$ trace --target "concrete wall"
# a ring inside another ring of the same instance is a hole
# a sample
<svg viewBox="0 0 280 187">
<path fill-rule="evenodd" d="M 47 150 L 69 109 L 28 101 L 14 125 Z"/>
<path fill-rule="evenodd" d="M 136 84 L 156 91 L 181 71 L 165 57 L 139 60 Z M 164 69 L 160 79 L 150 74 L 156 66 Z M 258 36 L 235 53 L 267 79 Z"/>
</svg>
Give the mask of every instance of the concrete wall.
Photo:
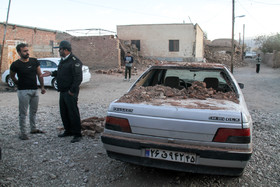
<svg viewBox="0 0 280 187">
<path fill-rule="evenodd" d="M 120 65 L 120 57 L 119 40 L 115 38 L 111 35 L 106 35 L 108 36 L 98 36 L 76 37 L 72 37 L 67 40 L 71 42 L 72 48 L 73 53 L 84 63 L 82 64 L 89 66 L 89 68 L 94 69 L 105 69 L 118 68 Z"/>
<path fill-rule="evenodd" d="M 261 61 L 271 67 L 275 68 L 279 68 L 280 66 L 280 51 L 275 51 L 272 53 L 267 53 L 263 55 L 263 61 Z"/>
<path fill-rule="evenodd" d="M 192 24 L 153 24 L 149 25 L 121 25 L 117 26 L 117 34 L 119 39 L 124 40 L 140 40 L 140 48 L 139 55 L 150 58 L 154 58 L 172 61 L 192 61 L 198 58 L 203 57 L 203 31 L 199 28 L 195 29 L 195 26 Z M 169 40 L 179 40 L 179 52 L 169 52 Z"/>
<path fill-rule="evenodd" d="M 195 27 L 196 34 L 195 47 L 195 56 L 198 61 L 202 61 L 204 57 L 204 36 L 203 36 L 204 34 L 202 30 L 199 26 L 199 25 L 196 24 Z"/>
</svg>

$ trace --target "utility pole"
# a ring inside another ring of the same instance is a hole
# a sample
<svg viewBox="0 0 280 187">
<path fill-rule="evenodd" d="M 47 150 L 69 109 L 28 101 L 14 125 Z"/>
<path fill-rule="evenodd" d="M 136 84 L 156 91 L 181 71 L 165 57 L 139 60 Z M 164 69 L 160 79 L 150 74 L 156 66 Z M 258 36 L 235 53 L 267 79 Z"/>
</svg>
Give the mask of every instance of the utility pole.
<svg viewBox="0 0 280 187">
<path fill-rule="evenodd" d="M 233 64 L 234 48 L 234 25 L 235 17 L 234 13 L 235 5 L 235 0 L 232 0 L 232 40 L 231 45 L 232 43 L 231 48 L 231 63 L 230 70 L 231 68 L 231 73 L 233 73 Z"/>
<path fill-rule="evenodd" d="M 6 22 L 4 26 L 5 26 L 4 31 L 4 35 L 1 49 L 1 53 L 0 66 L 0 74 L 1 72 L 2 62 L 3 58 L 3 54 L 5 42 L 6 33 L 7 29 L 8 22 L 9 12 L 10 8 L 11 0 L 9 0 L 9 2 L 7 14 Z"/>
<path fill-rule="evenodd" d="M 241 33 L 239 31 L 239 45 L 241 45 Z"/>
<path fill-rule="evenodd" d="M 244 54 L 245 50 L 244 52 L 245 48 L 244 40 L 245 32 L 245 24 L 243 24 L 243 39 L 242 52 L 242 60 L 244 60 Z"/>
</svg>

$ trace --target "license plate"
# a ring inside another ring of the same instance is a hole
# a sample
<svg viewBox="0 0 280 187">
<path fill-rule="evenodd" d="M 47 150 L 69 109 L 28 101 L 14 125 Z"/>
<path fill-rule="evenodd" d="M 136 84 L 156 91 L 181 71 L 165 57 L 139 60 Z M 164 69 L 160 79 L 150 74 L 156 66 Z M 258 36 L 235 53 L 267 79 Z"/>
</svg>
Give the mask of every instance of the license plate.
<svg viewBox="0 0 280 187">
<path fill-rule="evenodd" d="M 192 153 L 179 152 L 175 151 L 171 151 L 159 149 L 149 148 L 150 149 L 145 149 L 145 156 L 150 158 L 164 160 L 178 162 L 182 162 L 186 163 L 195 164 L 196 162 L 196 154 Z"/>
</svg>

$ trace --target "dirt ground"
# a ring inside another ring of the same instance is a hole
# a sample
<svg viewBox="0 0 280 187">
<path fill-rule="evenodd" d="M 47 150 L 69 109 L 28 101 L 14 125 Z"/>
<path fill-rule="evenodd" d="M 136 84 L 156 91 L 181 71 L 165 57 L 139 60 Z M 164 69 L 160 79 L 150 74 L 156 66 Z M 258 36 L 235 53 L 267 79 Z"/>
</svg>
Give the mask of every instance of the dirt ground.
<svg viewBox="0 0 280 187">
<path fill-rule="evenodd" d="M 245 97 L 248 108 L 252 110 L 256 109 L 274 112 L 279 112 L 280 110 L 280 73 L 280 69 L 273 69 L 262 64 L 259 75 L 255 72 L 255 61 L 251 60 L 248 60 L 249 66 L 241 68 L 234 70 L 234 75 L 237 81 L 244 83 L 246 87 L 242 91 Z"/>
<path fill-rule="evenodd" d="M 132 165 L 109 159 L 102 148 L 102 144 L 99 138 L 95 146 L 100 149 L 96 158 L 91 161 L 84 161 L 89 168 L 95 172 L 88 178 L 87 186 L 279 186 L 280 182 L 279 169 L 278 161 L 277 161 L 271 174 L 265 171 L 271 171 L 268 167 L 269 163 L 267 159 L 265 164 L 259 159 L 270 151 L 262 152 L 263 147 L 256 147 L 256 152 L 253 157 L 243 176 L 239 178 L 234 178 L 219 176 L 192 174 L 162 170 Z M 255 73 L 255 61 L 248 60 L 249 66 L 234 69 L 234 75 L 237 81 L 245 84 L 245 88 L 242 90 L 248 107 L 250 111 L 261 111 L 265 113 L 280 113 L 280 69 L 273 69 L 261 64 L 260 74 Z M 123 81 L 123 75 L 105 75 L 93 73 L 91 81 L 81 86 L 79 101 L 82 120 L 83 119 L 95 116 L 100 117 L 104 117 L 110 103 L 124 94 L 139 75 L 133 76 L 131 82 Z M 1 108 L 13 108 L 17 111 L 17 99 L 16 92 L 11 91 L 7 91 L 7 87 L 2 82 L 0 85 L 0 98 Z M 52 89 L 48 89 L 46 95 L 40 95 L 40 107 L 56 108 L 58 104 L 58 92 Z M 258 139 L 255 146 L 262 145 L 261 131 Z M 277 155 L 269 155 L 269 158 L 279 158 L 279 152 L 275 151 Z M 273 145 L 275 149 L 279 149 L 278 144 Z M 86 144 L 87 138 L 81 143 Z M 274 135 L 280 140 L 279 139 L 279 134 Z M 90 155 L 88 155 L 88 159 L 92 159 Z M 263 116 L 259 116 L 260 121 Z M 89 154 L 94 154 L 94 150 Z M 52 133 L 51 129 L 48 133 Z M 256 116 L 260 113 L 255 113 Z"/>
</svg>

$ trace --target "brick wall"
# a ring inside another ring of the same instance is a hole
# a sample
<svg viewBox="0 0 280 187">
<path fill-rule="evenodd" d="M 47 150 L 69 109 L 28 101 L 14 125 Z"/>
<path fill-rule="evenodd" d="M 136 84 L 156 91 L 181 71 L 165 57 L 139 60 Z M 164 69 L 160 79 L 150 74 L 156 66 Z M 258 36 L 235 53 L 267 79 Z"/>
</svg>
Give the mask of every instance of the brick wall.
<svg viewBox="0 0 280 187">
<path fill-rule="evenodd" d="M 55 41 L 56 33 L 56 31 L 46 30 L 48 29 L 42 30 L 44 29 L 39 29 L 31 27 L 27 27 L 14 25 L 8 25 L 7 28 L 6 36 L 6 40 L 23 40 L 27 42 L 27 43 L 31 45 L 35 44 L 40 45 L 48 45 L 50 44 L 50 40 Z M 3 37 L 4 31 L 4 25 L 0 23 L 0 35 L 2 35 Z"/>
<path fill-rule="evenodd" d="M 11 47 L 15 48 L 17 44 L 23 42 L 28 44 L 31 58 L 32 57 L 40 58 L 45 57 L 57 57 L 58 53 L 53 51 L 53 45 L 56 45 L 57 41 L 56 40 L 56 36 L 57 32 L 55 31 L 44 29 L 40 29 L 32 27 L 21 26 L 9 24 L 7 27 L 4 50 L 3 56 L 2 67 L 1 69 L 2 73 L 5 69 L 9 68 L 10 62 L 11 61 L 15 60 L 16 59 L 11 59 L 11 55 L 8 49 L 10 47 Z M 5 27 L 3 23 L 0 23 L 0 36 L 4 36 L 4 33 Z M 1 43 L 0 45 L 2 45 L 2 41 Z"/>
<path fill-rule="evenodd" d="M 107 69 L 118 68 L 120 65 L 120 57 L 119 40 L 110 35 L 105 35 L 107 36 L 98 36 L 76 37 L 71 37 L 69 40 L 72 46 L 72 50 L 75 55 L 84 63 L 82 64 L 89 66 L 89 68 L 96 70 L 97 69 Z"/>
<path fill-rule="evenodd" d="M 53 31 L 52 30 L 33 28 L 35 27 L 29 27 L 13 25 L 7 25 L 6 41 L 10 41 L 10 49 L 8 49 L 8 42 L 5 43 L 3 58 L 3 62 L 1 70 L 2 72 L 10 66 L 11 62 L 18 58 L 16 54 L 11 56 L 11 47 L 13 48 L 15 53 L 15 48 L 18 43 L 24 42 L 29 45 L 30 56 L 38 58 L 47 57 L 59 57 L 58 49 L 52 47 L 57 47 L 60 41 L 65 40 L 70 41 L 73 49 L 73 53 L 84 63 L 82 64 L 89 66 L 89 68 L 96 70 L 97 69 L 109 69 L 116 68 L 120 66 L 120 55 L 119 40 L 115 38 L 111 35 L 101 36 L 75 37 L 70 35 L 66 33 Z M 4 27 L 3 23 L 0 23 L 0 36 L 4 36 Z"/>
</svg>

